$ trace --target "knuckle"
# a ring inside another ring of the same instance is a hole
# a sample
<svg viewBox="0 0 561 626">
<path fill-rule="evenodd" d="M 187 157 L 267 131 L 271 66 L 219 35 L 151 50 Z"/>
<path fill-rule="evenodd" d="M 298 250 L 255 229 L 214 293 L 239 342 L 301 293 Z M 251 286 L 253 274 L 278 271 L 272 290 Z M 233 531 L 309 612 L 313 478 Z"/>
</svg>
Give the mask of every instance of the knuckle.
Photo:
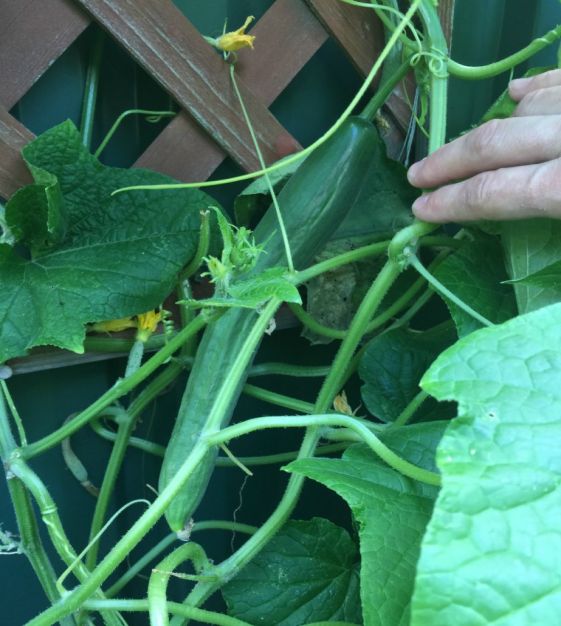
<svg viewBox="0 0 561 626">
<path fill-rule="evenodd" d="M 543 100 L 546 92 L 546 88 L 539 88 L 525 95 L 517 106 L 515 110 L 514 115 L 526 115 L 537 108 Z"/>
<path fill-rule="evenodd" d="M 482 125 L 467 135 L 468 139 L 468 148 L 476 158 L 485 156 L 489 152 L 496 146 L 500 139 L 501 129 L 501 120 L 492 120 Z"/>
<path fill-rule="evenodd" d="M 465 204 L 469 210 L 479 212 L 492 202 L 493 192 L 493 176 L 489 173 L 483 173 L 474 177 L 465 184 L 464 197 Z"/>
</svg>

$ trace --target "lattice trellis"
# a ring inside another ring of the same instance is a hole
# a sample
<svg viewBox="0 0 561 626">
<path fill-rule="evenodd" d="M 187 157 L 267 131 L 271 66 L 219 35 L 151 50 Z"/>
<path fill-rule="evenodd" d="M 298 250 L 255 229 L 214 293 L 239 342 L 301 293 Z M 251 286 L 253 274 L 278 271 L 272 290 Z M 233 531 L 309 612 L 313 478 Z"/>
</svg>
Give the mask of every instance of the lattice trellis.
<svg viewBox="0 0 561 626">
<path fill-rule="evenodd" d="M 0 0 L 0 197 L 7 198 L 21 186 L 30 182 L 30 176 L 20 156 L 20 150 L 34 136 L 8 112 L 62 53 L 68 48 L 94 19 L 177 101 L 182 110 L 138 159 L 135 165 L 150 168 L 184 181 L 206 180 L 228 155 L 247 172 L 259 168 L 246 125 L 232 91 L 227 66 L 170 0 Z M 335 0 L 276 0 L 251 31 L 257 36 L 255 53 L 241 55 L 237 67 L 242 91 L 267 163 L 279 159 L 279 145 L 299 144 L 267 109 L 329 37 L 334 37 L 363 76 L 369 71 L 383 43 L 383 30 L 373 13 Z M 406 127 L 409 110 L 397 92 L 387 104 L 399 126 Z M 439 9 L 447 35 L 451 32 L 453 0 L 441 1 Z"/>
</svg>

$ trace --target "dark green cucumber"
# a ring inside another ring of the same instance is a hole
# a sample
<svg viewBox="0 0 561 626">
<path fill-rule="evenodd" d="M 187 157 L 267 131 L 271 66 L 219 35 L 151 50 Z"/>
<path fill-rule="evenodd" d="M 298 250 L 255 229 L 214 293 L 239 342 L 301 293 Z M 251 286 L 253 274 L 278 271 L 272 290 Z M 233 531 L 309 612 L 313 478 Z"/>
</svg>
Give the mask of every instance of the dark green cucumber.
<svg viewBox="0 0 561 626">
<path fill-rule="evenodd" d="M 370 163 L 384 147 L 372 125 L 364 120 L 353 118 L 346 121 L 330 140 L 314 151 L 302 164 L 286 184 L 278 198 L 285 223 L 296 269 L 304 269 L 324 246 L 348 212 L 363 185 Z M 230 406 L 223 416 L 222 427 L 229 422 L 247 374 L 233 371 L 232 365 L 257 317 L 254 311 L 239 308 L 230 310 L 205 330 L 182 400 L 174 429 L 165 454 L 160 476 L 160 490 L 164 488 L 187 458 L 200 435 L 225 380 L 232 376 L 239 378 L 235 391 L 228 400 Z M 180 531 L 194 512 L 204 494 L 215 464 L 216 451 L 212 450 L 200 465 L 184 489 L 172 502 L 165 514 L 172 531 Z M 265 244 L 265 253 L 260 255 L 255 271 L 259 272 L 271 267 L 286 265 L 284 248 L 275 213 L 272 206 L 254 231 L 256 242 Z"/>
</svg>

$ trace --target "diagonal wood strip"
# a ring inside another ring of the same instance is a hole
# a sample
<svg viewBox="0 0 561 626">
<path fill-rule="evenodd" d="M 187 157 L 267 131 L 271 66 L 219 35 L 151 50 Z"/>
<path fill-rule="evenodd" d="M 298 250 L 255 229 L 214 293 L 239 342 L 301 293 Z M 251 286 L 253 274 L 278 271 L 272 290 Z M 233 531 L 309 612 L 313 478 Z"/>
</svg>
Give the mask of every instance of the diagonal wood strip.
<svg viewBox="0 0 561 626">
<path fill-rule="evenodd" d="M 33 134 L 8 113 L 6 109 L 0 105 L 0 197 L 9 198 L 19 187 L 32 182 L 31 176 L 21 156 L 20 151 L 27 143 L 33 139 Z"/>
<path fill-rule="evenodd" d="M 383 27 L 372 10 L 367 10 L 363 8 L 345 4 L 339 0 L 307 0 L 307 3 L 320 20 L 329 33 L 333 36 L 346 53 L 361 75 L 367 75 L 384 46 L 384 36 Z"/>
<path fill-rule="evenodd" d="M 250 170 L 258 168 L 258 161 L 254 153 L 246 124 L 231 85 L 229 67 L 209 45 L 195 28 L 169 0 L 79 0 L 85 9 L 127 49 L 130 53 L 194 118 L 197 122 L 243 169 Z M 275 147 L 278 137 L 287 133 L 276 119 L 251 93 L 243 83 L 239 85 L 253 123 L 266 161 L 274 160 L 276 155 Z"/>
<path fill-rule="evenodd" d="M 74 41 L 84 30 L 91 21 L 71 0 L 0 0 L 0 103 L 9 110 L 29 89 L 33 84 Z"/>
<path fill-rule="evenodd" d="M 237 70 L 254 95 L 265 105 L 269 106 L 280 94 L 329 36 L 301 0 L 277 0 L 258 22 L 252 32 L 256 35 L 255 50 L 240 53 Z M 156 170 L 184 181 L 206 180 L 227 155 L 205 132 L 201 130 L 187 114 L 183 113 L 175 118 L 139 158 L 135 165 Z M 279 136 L 277 144 L 278 156 L 296 146 L 288 135 Z"/>
</svg>

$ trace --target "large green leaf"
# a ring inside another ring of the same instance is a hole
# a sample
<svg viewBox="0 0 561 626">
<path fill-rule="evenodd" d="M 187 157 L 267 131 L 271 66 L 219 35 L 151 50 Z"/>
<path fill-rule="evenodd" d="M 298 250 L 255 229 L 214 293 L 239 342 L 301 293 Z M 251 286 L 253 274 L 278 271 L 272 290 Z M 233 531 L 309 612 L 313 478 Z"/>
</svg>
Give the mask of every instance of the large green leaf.
<svg viewBox="0 0 561 626">
<path fill-rule="evenodd" d="M 326 519 L 315 518 L 309 521 L 290 521 L 240 573 L 222 589 L 230 614 L 244 621 L 265 626 L 296 626 L 319 621 L 342 621 L 361 624 L 361 617 L 359 593 L 358 556 L 356 546 L 347 532 Z"/>
<path fill-rule="evenodd" d="M 440 352 L 454 341 L 454 332 L 449 325 L 441 326 L 429 331 L 421 332 L 404 329 L 398 329 L 381 334 L 370 341 L 366 346 L 359 365 L 359 375 L 364 383 L 361 389 L 362 399 L 369 412 L 381 420 L 388 422 L 395 420 L 401 412 L 420 390 L 419 384 L 421 377 Z"/>
<path fill-rule="evenodd" d="M 421 540 L 431 514 L 437 491 L 434 487 L 419 483 L 403 476 L 383 463 L 366 446 L 356 445 L 348 449 L 341 459 L 326 459 L 314 458 L 297 460 L 285 469 L 307 476 L 324 484 L 335 491 L 347 501 L 359 525 L 361 562 L 361 594 L 364 626 L 408 626 L 410 601 Z M 428 469 L 432 469 L 435 450 L 444 428 L 441 422 L 407 426 L 387 434 L 384 439 L 385 443 L 404 458 Z"/>
<path fill-rule="evenodd" d="M 494 328 L 480 330 L 463 339 L 440 356 L 424 377 L 422 386 L 439 400 L 456 400 L 459 405 L 459 415 L 449 426 L 438 449 L 437 461 L 442 474 L 443 486 L 423 543 L 413 601 L 412 626 L 485 626 L 515 626 L 558 623 L 561 612 L 561 570 L 558 565 L 561 545 L 561 453 L 561 305 L 557 304 L 517 318 Z"/>
<path fill-rule="evenodd" d="M 499 241 L 494 237 L 477 234 L 457 251 L 445 259 L 436 269 L 435 276 L 453 293 L 478 313 L 493 323 L 500 323 L 516 315 L 516 306 L 512 286 L 503 284 L 507 277 Z M 481 327 L 481 323 L 451 301 L 446 300 L 460 338 Z"/>
<path fill-rule="evenodd" d="M 542 288 L 552 288 L 561 293 L 561 261 L 557 261 L 540 270 L 521 278 L 506 281 L 513 284 L 519 284 L 530 285 Z"/>
<path fill-rule="evenodd" d="M 561 261 L 561 222 L 557 220 L 545 219 L 532 219 L 519 221 L 505 222 L 501 227 L 503 245 L 505 250 L 507 270 L 510 278 L 515 281 L 540 271 L 553 264 Z M 542 286 L 522 282 L 513 284 L 520 313 L 526 313 L 557 302 L 561 300 L 561 285 Z"/>
<path fill-rule="evenodd" d="M 178 272 L 191 257 L 197 244 L 200 218 L 199 211 L 214 203 L 210 197 L 196 190 L 165 192 L 135 192 L 111 196 L 112 191 L 125 185 L 168 182 L 170 178 L 144 170 L 126 170 L 102 166 L 82 145 L 79 133 L 69 121 L 42 134 L 23 151 L 37 182 L 13 196 L 6 209 L 6 220 L 11 231 L 22 242 L 16 247 L 0 243 L 0 362 L 24 353 L 33 346 L 52 345 L 82 352 L 85 323 L 128 316 L 157 307 L 171 290 Z M 30 249 L 31 259 L 22 248 L 23 243 Z M 63 225 L 65 238 L 60 239 Z"/>
</svg>

